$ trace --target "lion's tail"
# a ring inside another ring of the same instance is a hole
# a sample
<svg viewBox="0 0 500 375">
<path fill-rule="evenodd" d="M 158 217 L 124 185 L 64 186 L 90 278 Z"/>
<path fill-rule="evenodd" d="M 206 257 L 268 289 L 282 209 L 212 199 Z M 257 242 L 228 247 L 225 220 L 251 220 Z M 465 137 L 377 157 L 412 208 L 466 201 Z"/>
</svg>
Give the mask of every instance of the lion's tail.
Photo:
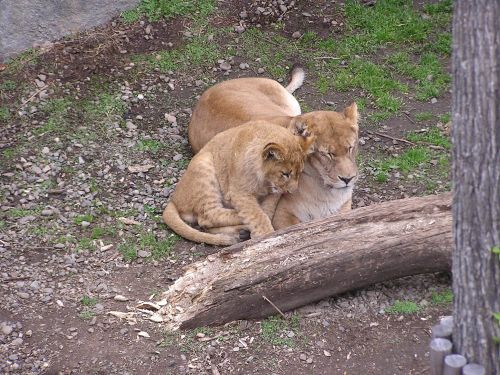
<svg viewBox="0 0 500 375">
<path fill-rule="evenodd" d="M 291 77 L 290 81 L 286 87 L 286 90 L 290 93 L 292 93 L 302 86 L 305 78 L 305 72 L 304 68 L 300 65 L 295 63 L 292 67 L 291 72 Z"/>
<path fill-rule="evenodd" d="M 192 241 L 205 243 L 213 245 L 228 246 L 236 243 L 237 239 L 228 235 L 220 234 L 214 234 L 202 232 L 193 228 L 183 221 L 179 214 L 178 210 L 173 202 L 169 202 L 162 215 L 164 221 L 174 232 L 187 239 Z"/>
</svg>

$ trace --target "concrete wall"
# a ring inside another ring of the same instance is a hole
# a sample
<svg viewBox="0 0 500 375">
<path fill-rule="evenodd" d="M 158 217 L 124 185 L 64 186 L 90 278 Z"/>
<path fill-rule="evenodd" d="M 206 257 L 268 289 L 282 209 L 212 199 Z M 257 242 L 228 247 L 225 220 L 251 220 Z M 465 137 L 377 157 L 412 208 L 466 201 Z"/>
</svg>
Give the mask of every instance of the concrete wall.
<svg viewBox="0 0 500 375">
<path fill-rule="evenodd" d="M 8 58 L 31 47 L 36 43 L 40 44 L 46 41 L 54 41 L 68 34 L 103 24 L 124 10 L 132 8 L 138 4 L 140 0 L 0 0 L 0 63 Z"/>
</svg>

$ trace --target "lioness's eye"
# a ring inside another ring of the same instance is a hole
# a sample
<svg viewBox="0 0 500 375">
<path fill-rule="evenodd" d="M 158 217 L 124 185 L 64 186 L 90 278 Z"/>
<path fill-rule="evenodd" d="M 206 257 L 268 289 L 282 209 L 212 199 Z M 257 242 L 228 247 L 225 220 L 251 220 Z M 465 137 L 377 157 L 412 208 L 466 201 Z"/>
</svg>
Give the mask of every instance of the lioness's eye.
<svg viewBox="0 0 500 375">
<path fill-rule="evenodd" d="M 353 148 L 352 146 L 349 146 L 348 151 L 350 154 L 352 152 Z"/>
<path fill-rule="evenodd" d="M 290 177 L 290 173 L 292 172 L 282 172 L 282 176 L 286 178 L 289 178 Z"/>
<path fill-rule="evenodd" d="M 331 153 L 328 153 L 329 158 L 332 159 L 336 157 L 335 153 L 329 152 Z"/>
</svg>

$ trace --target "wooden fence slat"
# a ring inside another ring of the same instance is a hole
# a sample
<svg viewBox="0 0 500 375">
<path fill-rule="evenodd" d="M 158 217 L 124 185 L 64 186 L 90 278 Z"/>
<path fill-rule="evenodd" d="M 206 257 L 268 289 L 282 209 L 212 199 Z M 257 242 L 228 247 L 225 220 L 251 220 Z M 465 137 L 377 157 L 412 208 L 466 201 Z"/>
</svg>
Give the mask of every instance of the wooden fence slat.
<svg viewBox="0 0 500 375">
<path fill-rule="evenodd" d="M 451 353 L 452 345 L 451 341 L 447 339 L 439 338 L 433 338 L 430 344 L 430 357 L 431 375 L 443 375 L 444 357 Z"/>
</svg>

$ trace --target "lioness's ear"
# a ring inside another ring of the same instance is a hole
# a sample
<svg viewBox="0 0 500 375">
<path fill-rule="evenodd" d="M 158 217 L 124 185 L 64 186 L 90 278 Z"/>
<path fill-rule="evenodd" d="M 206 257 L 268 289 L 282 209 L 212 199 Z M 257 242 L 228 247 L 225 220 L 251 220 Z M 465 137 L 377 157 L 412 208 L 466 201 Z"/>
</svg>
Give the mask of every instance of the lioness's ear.
<svg viewBox="0 0 500 375">
<path fill-rule="evenodd" d="M 346 118 L 351 120 L 356 126 L 357 128 L 358 116 L 358 111 L 356 102 L 353 102 L 352 104 L 344 109 L 344 115 Z"/>
<path fill-rule="evenodd" d="M 292 119 L 289 126 L 290 131 L 295 135 L 297 135 L 303 137 L 308 137 L 311 135 L 311 131 L 305 121 L 304 121 L 300 118 L 296 118 L 298 117 Z"/>
<path fill-rule="evenodd" d="M 275 143 L 270 143 L 265 146 L 262 154 L 262 158 L 265 160 L 283 160 L 283 156 L 284 152 L 283 148 L 279 145 Z"/>
</svg>

